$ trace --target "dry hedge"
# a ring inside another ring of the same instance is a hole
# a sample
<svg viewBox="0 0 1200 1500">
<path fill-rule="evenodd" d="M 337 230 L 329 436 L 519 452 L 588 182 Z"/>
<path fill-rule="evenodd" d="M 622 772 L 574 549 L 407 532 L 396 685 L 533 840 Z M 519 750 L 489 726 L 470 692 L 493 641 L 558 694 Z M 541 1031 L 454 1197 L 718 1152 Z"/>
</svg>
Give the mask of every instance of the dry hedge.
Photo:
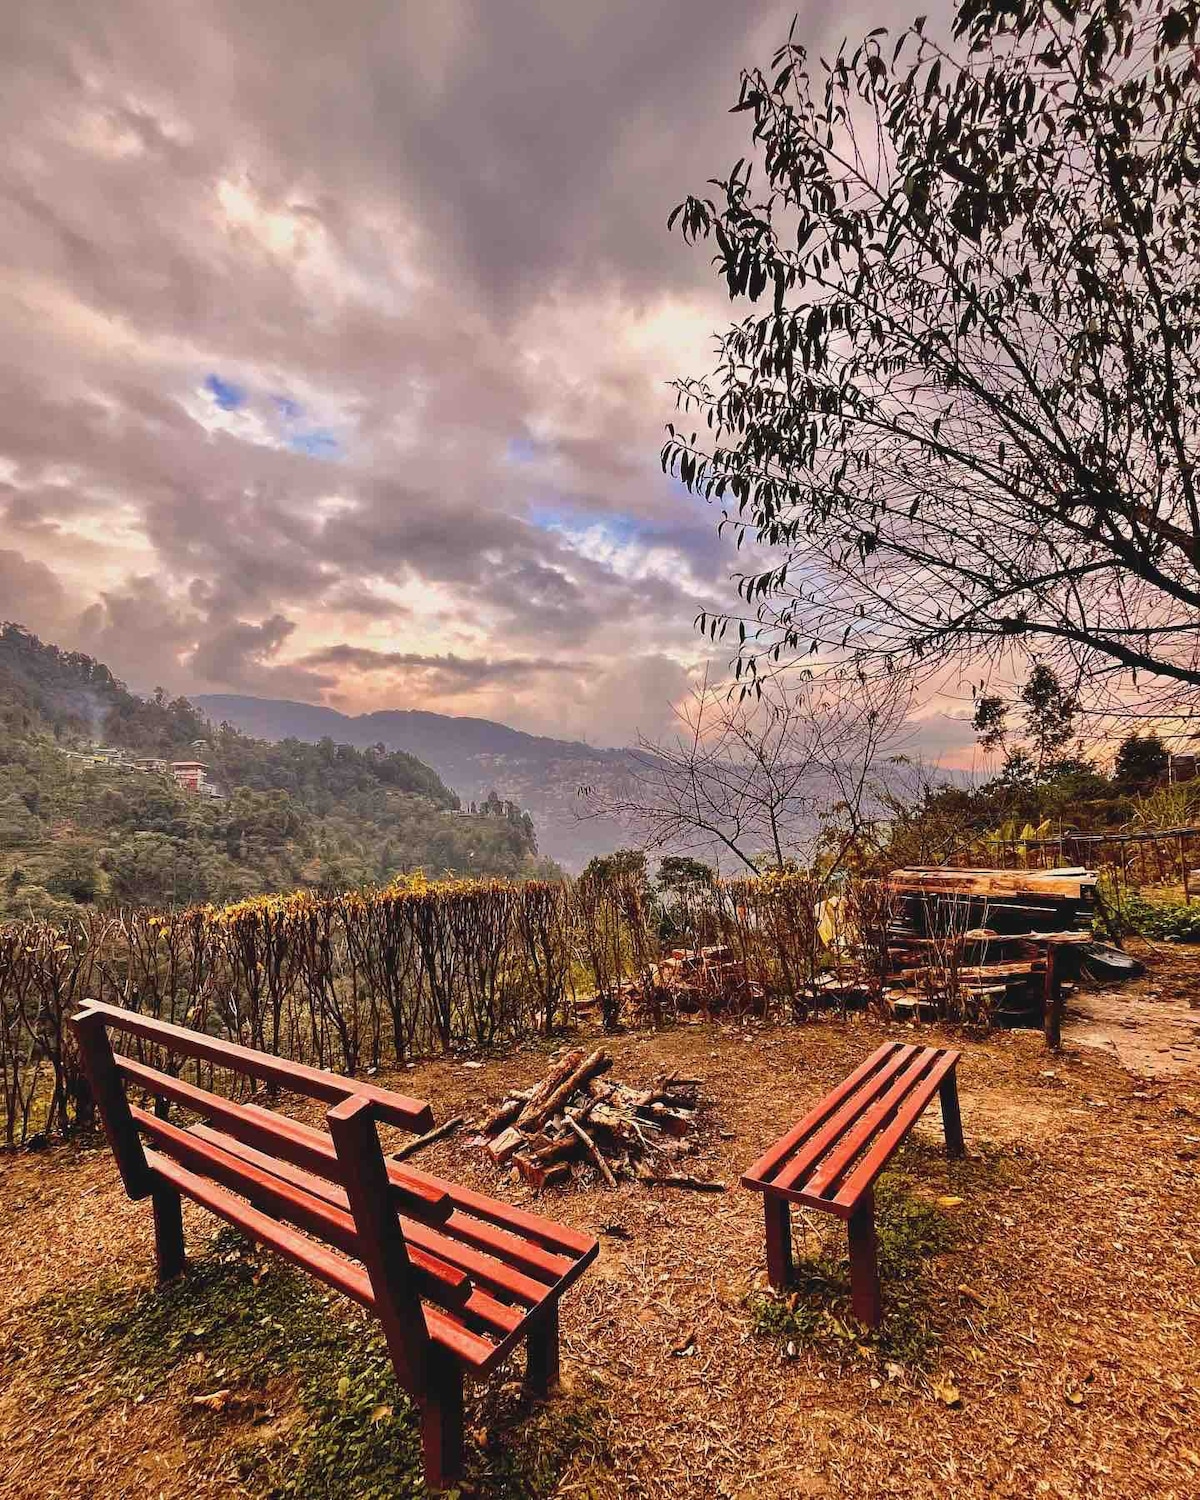
<svg viewBox="0 0 1200 1500">
<path fill-rule="evenodd" d="M 85 911 L 63 928 L 29 920 L 0 925 L 0 1066 L 4 1143 L 17 1147 L 88 1122 L 91 1107 L 64 1021 L 85 998 L 96 998 L 242 1042 L 269 1053 L 354 1074 L 464 1047 L 484 1048 L 534 1034 L 554 1035 L 573 1022 L 576 993 L 597 994 L 606 1026 L 623 1022 L 623 979 L 646 975 L 669 943 L 723 943 L 732 948 L 768 1004 L 785 1001 L 789 1013 L 822 962 L 815 912 L 824 888 L 806 874 L 779 874 L 697 888 L 665 913 L 644 881 L 629 876 L 573 882 L 409 881 L 386 889 L 326 896 L 305 893 L 259 897 L 220 909 Z M 670 1020 L 657 1001 L 653 1021 Z"/>
</svg>

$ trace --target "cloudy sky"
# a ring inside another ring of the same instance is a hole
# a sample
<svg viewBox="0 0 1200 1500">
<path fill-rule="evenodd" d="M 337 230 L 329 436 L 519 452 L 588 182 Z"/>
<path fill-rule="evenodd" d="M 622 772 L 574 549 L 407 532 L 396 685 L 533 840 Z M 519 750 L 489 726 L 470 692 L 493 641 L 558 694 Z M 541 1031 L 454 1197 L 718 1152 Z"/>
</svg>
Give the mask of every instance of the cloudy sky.
<svg viewBox="0 0 1200 1500">
<path fill-rule="evenodd" d="M 674 375 L 706 369 L 713 332 L 729 314 L 704 260 L 664 229 L 673 204 L 743 154 L 742 120 L 728 115 L 741 65 L 768 61 L 796 7 L 767 0 L 418 0 L 15 0 L 6 6 L 0 113 L 0 614 L 102 657 L 134 686 L 300 698 L 346 709 L 422 706 L 610 744 L 659 729 L 703 654 L 691 622 L 698 608 L 728 597 L 732 555 L 707 512 L 661 476 L 657 458 Z M 809 2 L 799 31 L 816 51 L 879 20 Z"/>
</svg>

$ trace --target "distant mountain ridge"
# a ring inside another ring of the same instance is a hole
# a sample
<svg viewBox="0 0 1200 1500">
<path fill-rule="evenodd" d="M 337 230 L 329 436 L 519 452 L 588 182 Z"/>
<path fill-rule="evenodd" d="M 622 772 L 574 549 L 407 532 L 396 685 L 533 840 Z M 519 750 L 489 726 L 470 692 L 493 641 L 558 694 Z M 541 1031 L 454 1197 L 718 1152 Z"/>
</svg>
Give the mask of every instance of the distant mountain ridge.
<svg viewBox="0 0 1200 1500">
<path fill-rule="evenodd" d="M 581 742 L 533 735 L 494 721 L 415 710 L 384 710 L 353 716 L 323 706 L 229 694 L 195 695 L 190 701 L 215 723 L 226 722 L 257 738 L 317 741 L 326 737 L 361 748 L 381 743 L 388 749 L 407 752 L 431 766 L 465 800 L 479 799 L 492 790 L 525 806 L 534 817 L 541 852 L 577 871 L 592 854 L 609 852 L 628 840 L 628 832 L 612 819 L 579 819 L 584 806 L 578 792 L 583 784 L 604 789 L 623 779 L 629 767 L 628 750 L 596 747 Z"/>
</svg>

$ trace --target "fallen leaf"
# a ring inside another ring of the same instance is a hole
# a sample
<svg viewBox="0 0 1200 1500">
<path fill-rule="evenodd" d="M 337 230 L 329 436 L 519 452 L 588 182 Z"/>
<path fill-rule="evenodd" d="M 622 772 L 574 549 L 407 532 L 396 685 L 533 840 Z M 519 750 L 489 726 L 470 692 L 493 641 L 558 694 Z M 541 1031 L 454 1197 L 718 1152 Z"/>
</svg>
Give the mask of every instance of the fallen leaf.
<svg viewBox="0 0 1200 1500">
<path fill-rule="evenodd" d="M 931 1388 L 934 1396 L 948 1408 L 953 1409 L 960 1407 L 962 1403 L 961 1394 L 951 1376 L 944 1376 L 933 1382 Z"/>
<path fill-rule="evenodd" d="M 372 1423 L 377 1423 L 391 1417 L 394 1409 L 392 1405 L 388 1404 L 382 1404 L 375 1407 L 372 1412 L 370 1419 Z"/>
<path fill-rule="evenodd" d="M 945 1208 L 954 1208 L 962 1205 L 964 1201 L 963 1197 L 952 1195 L 944 1195 L 937 1199 L 938 1206 Z"/>
<path fill-rule="evenodd" d="M 1069 1388 L 1064 1392 L 1066 1401 L 1074 1406 L 1079 1407 L 1084 1404 L 1084 1395 L 1081 1390 L 1073 1388 Z"/>
<path fill-rule="evenodd" d="M 223 1410 L 230 1400 L 232 1392 L 228 1389 L 223 1389 L 208 1394 L 192 1397 L 192 1406 L 218 1411 Z"/>
<path fill-rule="evenodd" d="M 343 1375 L 339 1380 L 337 1386 L 337 1396 L 339 1400 L 344 1401 L 347 1399 L 350 1389 L 351 1382 L 348 1376 Z"/>
</svg>

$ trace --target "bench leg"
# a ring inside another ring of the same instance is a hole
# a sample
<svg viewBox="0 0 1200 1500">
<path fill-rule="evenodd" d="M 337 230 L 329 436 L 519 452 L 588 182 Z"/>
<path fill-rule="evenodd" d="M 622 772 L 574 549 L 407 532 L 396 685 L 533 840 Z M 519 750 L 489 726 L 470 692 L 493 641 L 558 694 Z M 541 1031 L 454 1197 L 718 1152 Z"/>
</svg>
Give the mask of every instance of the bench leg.
<svg viewBox="0 0 1200 1500">
<path fill-rule="evenodd" d="M 965 1153 L 965 1148 L 957 1086 L 956 1069 L 951 1069 L 940 1084 L 940 1099 L 947 1153 L 952 1158 L 962 1157 Z"/>
<path fill-rule="evenodd" d="M 158 1282 L 168 1282 L 183 1273 L 186 1265 L 180 1193 L 163 1183 L 156 1183 L 152 1189 L 152 1198 Z"/>
<path fill-rule="evenodd" d="M 527 1337 L 527 1367 L 526 1382 L 531 1393 L 540 1398 L 546 1397 L 559 1380 L 559 1320 L 557 1300 L 554 1300 L 531 1327 Z"/>
<path fill-rule="evenodd" d="M 787 1200 L 765 1192 L 764 1200 L 767 1268 L 769 1284 L 777 1291 L 782 1291 L 790 1284 L 792 1273 L 792 1254 L 790 1220 L 790 1207 Z"/>
<path fill-rule="evenodd" d="M 881 1320 L 881 1296 L 878 1270 L 873 1193 L 868 1190 L 848 1219 L 848 1227 L 852 1304 L 854 1315 L 863 1323 L 872 1328 L 877 1327 Z"/>
<path fill-rule="evenodd" d="M 431 1349 L 427 1389 L 421 1401 L 421 1428 L 426 1487 L 435 1492 L 451 1488 L 461 1474 L 463 1458 L 463 1382 L 461 1368 L 450 1358 Z"/>
</svg>

